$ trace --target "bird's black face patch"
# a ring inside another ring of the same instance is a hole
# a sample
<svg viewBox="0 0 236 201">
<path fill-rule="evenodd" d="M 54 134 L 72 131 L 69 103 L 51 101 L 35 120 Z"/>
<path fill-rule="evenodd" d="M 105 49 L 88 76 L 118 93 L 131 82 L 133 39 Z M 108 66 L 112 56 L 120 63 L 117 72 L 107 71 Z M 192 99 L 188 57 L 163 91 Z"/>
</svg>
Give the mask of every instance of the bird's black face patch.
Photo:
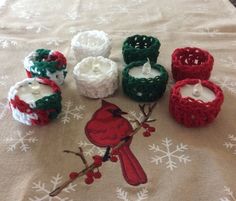
<svg viewBox="0 0 236 201">
<path fill-rule="evenodd" d="M 120 109 L 108 109 L 108 110 L 113 116 L 114 117 L 120 117 L 122 113 L 122 110 Z"/>
</svg>

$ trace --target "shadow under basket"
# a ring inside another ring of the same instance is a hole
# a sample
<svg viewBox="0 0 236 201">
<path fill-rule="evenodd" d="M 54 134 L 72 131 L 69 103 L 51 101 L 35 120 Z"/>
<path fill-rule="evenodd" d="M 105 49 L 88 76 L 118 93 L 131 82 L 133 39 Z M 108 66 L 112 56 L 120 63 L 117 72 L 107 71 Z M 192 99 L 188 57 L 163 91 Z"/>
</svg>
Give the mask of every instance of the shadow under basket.
<svg viewBox="0 0 236 201">
<path fill-rule="evenodd" d="M 158 39 L 154 37 L 142 35 L 136 35 L 129 37 L 124 41 L 122 49 L 123 57 L 126 64 L 128 64 L 135 61 L 140 61 L 149 59 L 151 62 L 156 63 L 159 52 L 160 45 L 161 45 Z"/>
<path fill-rule="evenodd" d="M 122 74 L 122 85 L 124 93 L 132 99 L 137 101 L 140 102 L 151 102 L 159 99 L 164 93 L 165 92 L 168 79 L 168 74 L 164 67 L 158 64 L 155 64 L 151 63 L 151 68 L 158 70 L 161 74 L 153 78 L 136 78 L 130 75 L 129 73 L 130 69 L 141 66 L 147 61 L 136 61 L 138 62 L 133 62 L 126 66 L 123 71 Z"/>
</svg>

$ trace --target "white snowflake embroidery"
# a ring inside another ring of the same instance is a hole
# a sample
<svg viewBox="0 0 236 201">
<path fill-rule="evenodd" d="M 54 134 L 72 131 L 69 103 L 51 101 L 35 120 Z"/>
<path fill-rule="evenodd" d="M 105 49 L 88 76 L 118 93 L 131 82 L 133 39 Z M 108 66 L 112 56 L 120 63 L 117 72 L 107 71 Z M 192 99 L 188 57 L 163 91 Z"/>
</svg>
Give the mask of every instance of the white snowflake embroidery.
<svg viewBox="0 0 236 201">
<path fill-rule="evenodd" d="M 16 2 L 18 3 L 12 5 L 11 8 L 16 17 L 25 19 L 29 20 L 33 20 L 31 19 L 39 16 L 40 16 L 40 12 L 39 12 L 36 10 L 32 10 L 32 6 L 31 8 L 30 5 L 24 4 L 20 2 Z"/>
<path fill-rule="evenodd" d="M 117 6 L 113 6 L 112 10 L 116 13 L 129 13 L 129 11 L 127 7 L 127 5 L 115 5 Z"/>
<path fill-rule="evenodd" d="M 7 81 L 9 77 L 8 75 L 4 75 L 0 76 L 0 85 L 2 86 L 6 86 Z"/>
<path fill-rule="evenodd" d="M 227 149 L 233 150 L 233 154 L 236 154 L 236 136 L 232 135 L 228 135 L 228 140 L 230 141 L 225 142 L 224 145 Z"/>
<path fill-rule="evenodd" d="M 74 34 L 78 32 L 77 28 L 72 26 L 72 27 L 69 28 L 69 33 Z"/>
<path fill-rule="evenodd" d="M 220 61 L 223 65 L 224 63 L 224 66 L 229 68 L 236 69 L 236 62 L 233 58 L 232 56 L 228 56 L 222 59 L 220 59 Z"/>
<path fill-rule="evenodd" d="M 34 133 L 34 131 L 31 131 L 31 130 L 25 133 L 27 134 L 24 135 L 20 132 L 22 131 L 17 130 L 15 136 L 6 138 L 6 143 L 9 144 L 7 151 L 13 151 L 17 149 L 17 146 L 23 152 L 25 152 L 31 149 L 30 145 L 28 144 L 32 143 L 36 143 L 38 140 L 36 137 L 32 136 Z"/>
<path fill-rule="evenodd" d="M 236 81 L 235 81 L 230 78 L 226 76 L 223 77 L 219 79 L 215 77 L 210 78 L 217 83 L 222 89 L 226 89 L 233 94 L 236 94 Z"/>
<path fill-rule="evenodd" d="M 46 42 L 46 45 L 51 46 L 59 46 L 60 44 L 64 42 L 64 41 L 57 38 L 53 38 L 51 39 Z"/>
<path fill-rule="evenodd" d="M 117 187 L 116 191 L 116 195 L 118 199 L 125 201 L 130 201 L 130 199 L 128 199 L 128 192 L 125 191 L 121 188 Z M 146 200 L 148 197 L 148 192 L 147 188 L 143 188 L 136 194 L 137 198 L 136 197 L 135 201 L 139 201 Z"/>
<path fill-rule="evenodd" d="M 102 149 L 92 144 L 85 141 L 81 141 L 78 143 L 79 147 L 82 147 L 83 149 L 83 153 L 84 151 L 85 156 L 91 156 L 95 154 L 97 154 L 101 156 L 103 156 L 105 153 L 105 149 Z"/>
<path fill-rule="evenodd" d="M 65 124 L 70 122 L 71 118 L 77 119 L 78 120 L 83 118 L 83 114 L 82 112 L 85 108 L 85 106 L 81 105 L 73 107 L 73 105 L 72 101 L 66 101 L 63 108 L 61 115 L 58 116 L 61 117 L 61 122 L 63 122 Z"/>
<path fill-rule="evenodd" d="M 9 108 L 8 101 L 4 102 L 6 103 L 1 103 L 0 101 L 0 120 L 4 118 Z"/>
<path fill-rule="evenodd" d="M 211 29 L 210 27 L 206 27 L 201 30 L 206 33 L 211 37 L 217 36 L 215 35 L 219 32 L 218 31 L 217 29 Z"/>
<path fill-rule="evenodd" d="M 65 17 L 70 20 L 76 20 L 80 17 L 77 11 L 78 10 L 73 10 L 75 9 L 71 10 L 65 13 Z"/>
<path fill-rule="evenodd" d="M 221 198 L 220 197 L 220 201 L 236 201 L 236 198 L 230 188 L 226 186 L 224 186 L 224 191 L 226 195 L 225 197 Z"/>
<path fill-rule="evenodd" d="M 112 22 L 112 20 L 111 16 L 99 16 L 95 18 L 95 23 L 98 25 L 103 25 L 108 24 Z"/>
<path fill-rule="evenodd" d="M 165 138 L 166 139 L 162 140 L 162 148 L 160 148 L 160 146 L 153 144 L 154 145 L 149 145 L 149 150 L 154 152 L 158 154 L 153 157 L 151 157 L 151 163 L 155 163 L 157 165 L 163 162 L 164 160 L 166 163 L 166 168 L 169 168 L 172 172 L 176 167 L 177 169 L 177 162 L 186 164 L 186 163 L 191 161 L 189 157 L 183 154 L 179 154 L 181 153 L 188 149 L 187 145 L 182 144 L 182 143 L 178 145 L 177 144 L 175 148 L 172 148 L 173 146 L 172 140 Z"/>
<path fill-rule="evenodd" d="M 41 33 L 43 30 L 46 31 L 50 30 L 50 28 L 46 26 L 41 24 L 36 24 L 38 25 L 30 25 L 25 27 L 27 31 L 28 30 L 34 30 L 36 34 L 37 33 Z"/>
<path fill-rule="evenodd" d="M 49 193 L 53 190 L 59 185 L 61 184 L 62 180 L 62 176 L 59 175 L 61 174 L 57 174 L 57 175 L 52 177 L 50 181 L 51 185 L 51 187 L 50 189 L 46 188 L 46 184 L 43 182 L 42 181 L 34 182 L 32 187 L 35 191 L 38 194 L 33 197 L 30 197 L 29 200 L 32 201 L 50 201 L 54 200 L 63 201 L 73 201 L 73 200 L 67 197 L 65 197 L 63 193 L 53 198 L 49 196 Z M 68 187 L 63 190 L 62 192 L 68 193 L 68 194 L 75 190 L 75 187 L 78 185 L 70 183 Z"/>
<path fill-rule="evenodd" d="M 0 39 L 0 47 L 2 47 L 4 49 L 9 47 L 13 47 L 17 45 L 17 42 L 13 40 L 5 39 Z"/>
</svg>

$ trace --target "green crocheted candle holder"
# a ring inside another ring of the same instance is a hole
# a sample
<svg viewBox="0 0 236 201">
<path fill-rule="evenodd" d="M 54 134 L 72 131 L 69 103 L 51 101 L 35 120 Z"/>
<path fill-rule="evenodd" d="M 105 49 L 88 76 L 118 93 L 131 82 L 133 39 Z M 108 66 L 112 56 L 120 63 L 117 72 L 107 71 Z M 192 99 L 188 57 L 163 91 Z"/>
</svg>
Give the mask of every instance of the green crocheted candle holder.
<svg viewBox="0 0 236 201">
<path fill-rule="evenodd" d="M 126 64 L 128 64 L 135 61 L 140 61 L 149 59 L 151 62 L 156 63 L 159 53 L 160 43 L 158 39 L 150 36 L 140 35 L 135 35 L 130 37 L 129 37 L 124 41 L 122 49 L 123 57 Z"/>
<path fill-rule="evenodd" d="M 122 85 L 124 93 L 132 99 L 141 102 L 149 102 L 157 100 L 163 95 L 166 89 L 167 82 L 168 80 L 168 74 L 164 67 L 158 64 L 151 63 L 151 67 L 159 71 L 160 75 L 153 78 L 136 78 L 130 75 L 129 72 L 131 68 L 142 66 L 146 61 L 137 61 L 131 63 L 125 67 L 122 73 Z"/>
</svg>

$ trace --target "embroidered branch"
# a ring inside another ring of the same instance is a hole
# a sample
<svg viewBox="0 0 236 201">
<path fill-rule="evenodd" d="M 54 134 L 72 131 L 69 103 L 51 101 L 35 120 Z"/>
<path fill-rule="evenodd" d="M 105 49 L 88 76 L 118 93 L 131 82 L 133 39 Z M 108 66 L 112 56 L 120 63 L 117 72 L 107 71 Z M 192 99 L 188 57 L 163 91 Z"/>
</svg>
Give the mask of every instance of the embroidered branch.
<svg viewBox="0 0 236 201">
<path fill-rule="evenodd" d="M 155 128 L 150 126 L 148 123 L 156 120 L 151 120 L 149 119 L 153 111 L 157 104 L 157 102 L 152 103 L 154 104 L 147 104 L 139 105 L 139 107 L 142 113 L 143 113 L 143 117 L 142 121 L 138 120 L 134 122 L 138 125 L 134 128 L 132 133 L 128 136 L 123 139 L 115 146 L 111 149 L 111 147 L 107 147 L 107 149 L 104 155 L 104 156 L 95 155 L 93 158 L 94 162 L 91 164 L 89 166 L 84 156 L 83 151 L 81 147 L 79 147 L 79 152 L 78 152 L 67 150 L 63 151 L 66 153 L 71 153 L 75 155 L 80 157 L 85 166 L 85 168 L 79 172 L 74 172 L 70 173 L 69 178 L 69 179 L 50 193 L 49 195 L 53 197 L 56 196 L 65 188 L 71 183 L 75 181 L 76 179 L 85 175 L 88 177 L 85 179 L 85 183 L 90 184 L 93 182 L 93 178 L 97 179 L 101 177 L 101 173 L 99 171 L 99 167 L 101 167 L 103 162 L 106 162 L 110 160 L 110 161 L 115 162 L 119 159 L 115 156 L 118 149 L 119 148 L 126 143 L 128 139 L 135 135 L 142 128 L 146 129 L 143 133 L 143 134 L 146 138 L 152 134 L 150 133 L 155 131 Z M 93 171 L 97 169 L 97 173 Z"/>
</svg>

